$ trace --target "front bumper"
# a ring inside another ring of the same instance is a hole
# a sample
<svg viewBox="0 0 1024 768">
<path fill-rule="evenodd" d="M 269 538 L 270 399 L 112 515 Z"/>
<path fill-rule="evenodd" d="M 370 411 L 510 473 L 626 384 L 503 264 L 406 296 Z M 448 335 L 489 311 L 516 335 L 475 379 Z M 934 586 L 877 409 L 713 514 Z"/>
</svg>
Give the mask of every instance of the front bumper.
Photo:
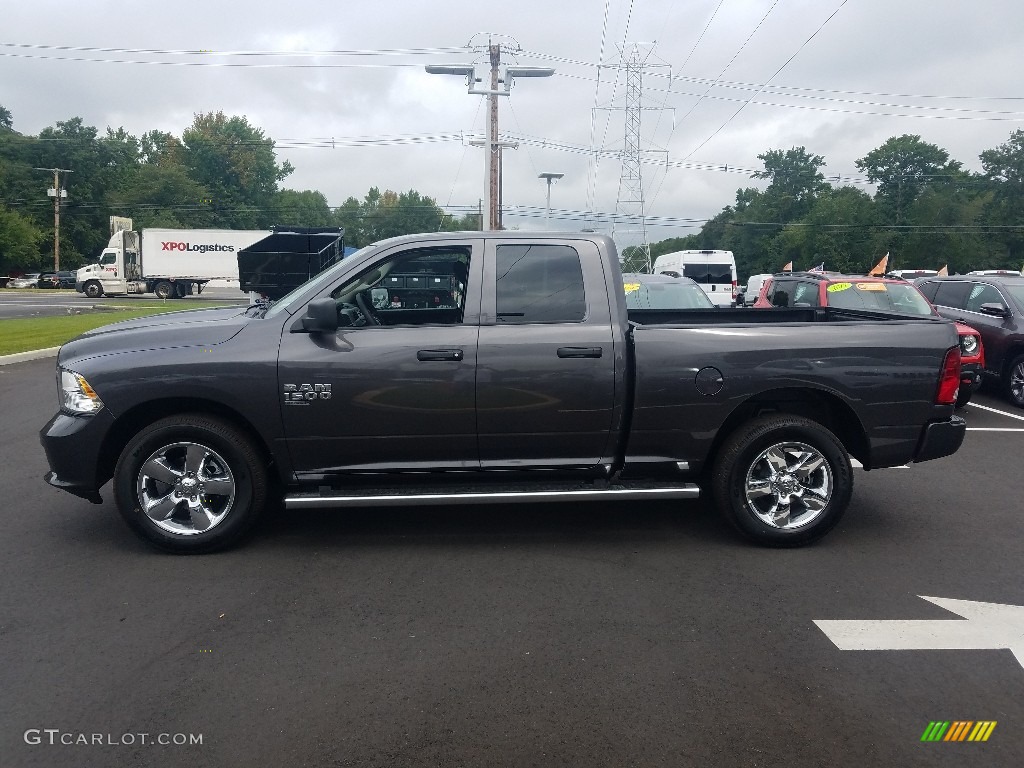
<svg viewBox="0 0 1024 768">
<path fill-rule="evenodd" d="M 961 386 L 968 386 L 972 392 L 977 391 L 981 385 L 982 367 L 980 363 L 967 363 L 961 365 Z"/>
<path fill-rule="evenodd" d="M 44 478 L 50 485 L 97 504 L 103 503 L 98 490 L 109 478 L 103 468 L 102 446 L 114 422 L 113 418 L 105 408 L 92 416 L 72 416 L 59 412 L 40 431 L 40 439 L 51 471 Z"/>
<path fill-rule="evenodd" d="M 914 458 L 914 462 L 921 462 L 948 456 L 956 452 L 961 446 L 966 433 L 966 421 L 958 416 L 952 416 L 949 421 L 933 422 L 924 427 Z"/>
</svg>

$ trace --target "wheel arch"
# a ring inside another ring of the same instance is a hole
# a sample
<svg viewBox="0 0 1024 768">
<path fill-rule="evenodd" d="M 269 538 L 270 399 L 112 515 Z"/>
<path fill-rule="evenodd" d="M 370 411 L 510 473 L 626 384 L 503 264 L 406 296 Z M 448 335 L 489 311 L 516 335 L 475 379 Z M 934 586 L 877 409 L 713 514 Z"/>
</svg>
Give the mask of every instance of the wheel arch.
<svg viewBox="0 0 1024 768">
<path fill-rule="evenodd" d="M 117 418 L 104 440 L 100 451 L 99 484 L 105 483 L 112 478 L 118 458 L 132 437 L 147 426 L 165 417 L 193 413 L 220 418 L 245 433 L 263 456 L 268 469 L 276 469 L 272 452 L 260 434 L 244 416 L 229 406 L 219 402 L 197 398 L 164 398 L 136 405 Z"/>
<path fill-rule="evenodd" d="M 786 413 L 807 418 L 824 426 L 838 438 L 850 455 L 866 467 L 870 466 L 870 449 L 866 431 L 860 419 L 852 407 L 838 396 L 825 390 L 810 388 L 793 387 L 769 390 L 753 395 L 733 410 L 718 430 L 704 463 L 706 469 L 712 467 L 718 456 L 725 441 L 743 424 L 759 416 L 771 413 Z"/>
</svg>

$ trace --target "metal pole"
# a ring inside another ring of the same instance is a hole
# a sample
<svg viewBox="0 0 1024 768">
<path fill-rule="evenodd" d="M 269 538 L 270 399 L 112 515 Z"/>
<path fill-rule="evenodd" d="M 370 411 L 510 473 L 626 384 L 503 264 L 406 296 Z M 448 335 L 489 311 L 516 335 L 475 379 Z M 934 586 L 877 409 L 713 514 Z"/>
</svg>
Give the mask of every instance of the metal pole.
<svg viewBox="0 0 1024 768">
<path fill-rule="evenodd" d="M 552 179 L 549 175 L 546 179 L 547 183 L 546 219 L 546 228 L 550 229 L 551 196 L 551 191 Z"/>
<path fill-rule="evenodd" d="M 489 104 L 489 118 L 487 124 L 487 180 L 489 221 L 488 230 L 501 230 L 501 219 L 499 205 L 500 165 L 500 149 L 497 145 L 499 136 L 498 119 L 498 98 L 496 93 L 492 93 L 488 96 Z M 491 71 L 490 90 L 496 92 L 498 88 L 500 57 L 500 45 L 490 44 L 489 53 Z"/>
<path fill-rule="evenodd" d="M 60 206 L 61 190 L 59 182 L 59 173 L 58 169 L 54 169 L 54 188 L 55 192 L 54 205 L 54 272 L 59 271 L 59 249 L 60 245 L 59 240 L 59 220 Z"/>
</svg>

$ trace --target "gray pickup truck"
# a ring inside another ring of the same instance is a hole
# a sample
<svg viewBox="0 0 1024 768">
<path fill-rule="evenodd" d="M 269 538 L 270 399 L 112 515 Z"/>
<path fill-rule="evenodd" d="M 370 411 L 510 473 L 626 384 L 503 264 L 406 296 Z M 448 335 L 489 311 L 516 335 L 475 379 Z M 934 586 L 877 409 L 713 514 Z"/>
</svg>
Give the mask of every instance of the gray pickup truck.
<svg viewBox="0 0 1024 768">
<path fill-rule="evenodd" d="M 95 503 L 110 479 L 119 512 L 138 533 L 161 548 L 186 553 L 213 551 L 238 541 L 268 505 L 282 502 L 288 508 L 588 500 L 688 499 L 709 490 L 717 507 L 740 532 L 765 545 L 792 546 L 816 540 L 837 524 L 852 494 L 851 455 L 871 470 L 954 454 L 963 440 L 966 424 L 953 414 L 960 368 L 957 332 L 949 321 L 832 309 L 628 310 L 615 245 L 600 235 L 483 232 L 410 236 L 383 241 L 358 252 L 271 305 L 197 311 L 121 322 L 88 333 L 62 346 L 57 363 L 59 411 L 40 432 L 51 470 L 46 482 Z"/>
</svg>

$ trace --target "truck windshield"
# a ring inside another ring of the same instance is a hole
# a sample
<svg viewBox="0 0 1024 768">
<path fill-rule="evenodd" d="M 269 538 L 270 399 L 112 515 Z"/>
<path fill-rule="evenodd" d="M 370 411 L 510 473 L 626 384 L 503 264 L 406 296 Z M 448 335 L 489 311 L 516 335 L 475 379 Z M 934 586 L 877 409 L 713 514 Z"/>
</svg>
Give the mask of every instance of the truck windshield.
<svg viewBox="0 0 1024 768">
<path fill-rule="evenodd" d="M 915 315 L 935 315 L 933 308 L 914 286 L 906 284 L 863 281 L 865 282 L 838 282 L 830 284 L 826 289 L 828 305 L 833 307 Z"/>
<path fill-rule="evenodd" d="M 627 309 L 657 309 L 661 310 L 711 308 L 715 306 L 700 287 L 691 283 L 659 282 L 645 283 L 628 281 L 624 283 Z"/>
<path fill-rule="evenodd" d="M 264 315 L 264 317 L 271 317 L 282 312 L 292 312 L 297 308 L 291 305 L 298 303 L 297 300 L 309 293 L 315 293 L 334 281 L 338 273 L 343 270 L 354 260 L 369 250 L 371 246 L 366 246 L 347 257 L 337 264 L 314 277 L 310 280 L 294 289 L 282 297 L 271 306 Z"/>
</svg>

